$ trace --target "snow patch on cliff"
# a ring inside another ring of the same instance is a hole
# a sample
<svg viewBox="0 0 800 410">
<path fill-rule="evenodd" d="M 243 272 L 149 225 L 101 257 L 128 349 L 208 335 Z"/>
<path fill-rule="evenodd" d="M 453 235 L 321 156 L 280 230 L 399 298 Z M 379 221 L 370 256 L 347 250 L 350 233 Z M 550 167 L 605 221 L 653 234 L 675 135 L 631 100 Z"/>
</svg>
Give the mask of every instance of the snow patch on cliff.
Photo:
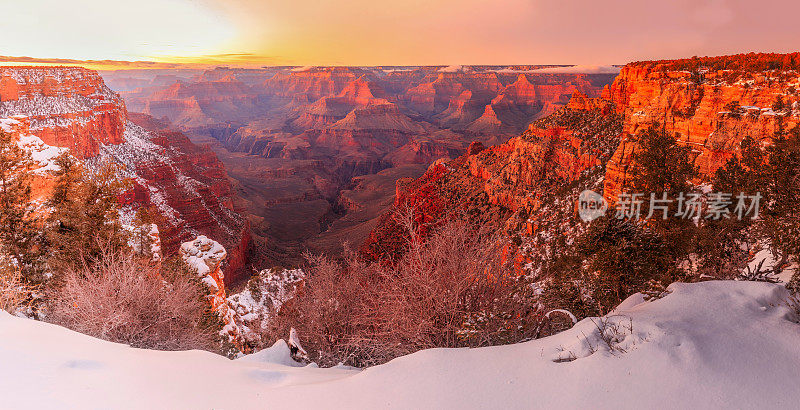
<svg viewBox="0 0 800 410">
<path fill-rule="evenodd" d="M 183 243 L 180 248 L 180 253 L 183 259 L 189 266 L 197 271 L 200 276 L 205 276 L 217 269 L 225 258 L 227 257 L 227 253 L 225 249 L 221 244 L 202 235 L 192 241 Z"/>
<path fill-rule="evenodd" d="M 39 137 L 32 135 L 21 135 L 18 142 L 18 146 L 24 150 L 30 153 L 33 160 L 37 167 L 33 172 L 37 174 L 41 175 L 60 170 L 60 168 L 55 162 L 55 158 L 64 153 L 70 151 L 66 148 L 61 148 L 48 145 L 43 142 Z"/>
<path fill-rule="evenodd" d="M 241 292 L 228 297 L 228 303 L 235 311 L 241 322 L 250 328 L 266 328 L 269 318 L 273 313 L 278 311 L 283 304 L 294 296 L 297 287 L 305 277 L 305 273 L 300 269 L 265 269 L 251 277 L 246 288 Z"/>
</svg>

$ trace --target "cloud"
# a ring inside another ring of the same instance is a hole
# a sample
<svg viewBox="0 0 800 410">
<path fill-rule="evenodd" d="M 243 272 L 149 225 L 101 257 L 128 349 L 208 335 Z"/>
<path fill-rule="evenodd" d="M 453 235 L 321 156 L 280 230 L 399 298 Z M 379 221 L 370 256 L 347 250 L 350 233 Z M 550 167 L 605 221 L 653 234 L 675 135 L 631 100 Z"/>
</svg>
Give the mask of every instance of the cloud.
<svg viewBox="0 0 800 410">
<path fill-rule="evenodd" d="M 181 65 L 208 66 L 221 65 L 254 67 L 273 64 L 277 61 L 274 57 L 252 53 L 238 52 L 236 53 L 230 53 L 208 54 L 196 56 L 152 56 L 151 58 L 157 62 L 183 64 Z"/>
<path fill-rule="evenodd" d="M 595 74 L 618 74 L 620 71 L 620 67 L 612 66 L 590 65 L 572 65 L 574 66 L 556 67 L 545 68 L 533 70 L 533 72 L 540 73 L 572 73 Z"/>
<path fill-rule="evenodd" d="M 444 73 L 448 73 L 463 72 L 470 71 L 470 67 L 464 67 L 461 65 L 449 65 L 451 66 L 444 67 L 438 70 L 438 72 Z"/>
<path fill-rule="evenodd" d="M 180 68 L 181 64 L 150 61 L 100 60 L 85 60 L 57 58 L 41 58 L 25 56 L 4 56 L 0 55 L 0 63 L 12 65 L 53 65 L 82 66 L 92 68 L 110 69 L 131 68 L 150 68 L 159 69 Z"/>
<path fill-rule="evenodd" d="M 47 65 L 80 66 L 93 69 L 107 70 L 128 69 L 168 69 L 191 68 L 210 68 L 221 65 L 240 67 L 260 66 L 269 64 L 273 59 L 269 57 L 248 53 L 221 53 L 189 57 L 179 56 L 165 56 L 155 57 L 151 60 L 128 61 L 124 60 L 90 60 L 55 58 L 43 58 L 24 56 L 0 56 L 0 64 L 15 65 Z"/>
<path fill-rule="evenodd" d="M 514 70 L 508 68 L 496 71 L 500 73 L 553 73 L 576 74 L 618 74 L 622 68 L 615 66 L 589 65 L 568 65 L 570 66 L 552 67 L 529 70 Z"/>
</svg>

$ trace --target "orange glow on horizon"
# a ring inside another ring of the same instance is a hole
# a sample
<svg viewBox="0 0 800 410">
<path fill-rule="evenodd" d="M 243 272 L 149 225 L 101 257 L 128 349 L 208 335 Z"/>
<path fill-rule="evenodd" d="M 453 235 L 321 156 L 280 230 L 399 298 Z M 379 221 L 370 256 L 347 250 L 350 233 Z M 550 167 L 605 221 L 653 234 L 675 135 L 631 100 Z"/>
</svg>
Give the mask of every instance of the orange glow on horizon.
<svg viewBox="0 0 800 410">
<path fill-rule="evenodd" d="M 742 0 L 684 0 L 672 2 L 631 2 L 627 0 L 563 0 L 556 2 L 544 0 L 423 0 L 353 0 L 343 1 L 291 0 L 139 0 L 135 3 L 100 0 L 28 0 L 0 4 L 0 14 L 5 15 L 4 32 L 9 35 L 0 37 L 0 49 L 7 55 L 36 57 L 0 57 L 0 64 L 29 65 L 79 65 L 102 70 L 158 68 L 206 68 L 215 66 L 254 67 L 269 65 L 344 65 L 563 64 L 600 65 L 623 64 L 630 61 L 762 51 L 787 52 L 796 51 L 800 28 L 793 20 L 800 11 L 800 3 L 781 0 L 764 0 L 758 3 Z M 764 10 L 781 10 L 781 13 L 768 13 Z"/>
</svg>

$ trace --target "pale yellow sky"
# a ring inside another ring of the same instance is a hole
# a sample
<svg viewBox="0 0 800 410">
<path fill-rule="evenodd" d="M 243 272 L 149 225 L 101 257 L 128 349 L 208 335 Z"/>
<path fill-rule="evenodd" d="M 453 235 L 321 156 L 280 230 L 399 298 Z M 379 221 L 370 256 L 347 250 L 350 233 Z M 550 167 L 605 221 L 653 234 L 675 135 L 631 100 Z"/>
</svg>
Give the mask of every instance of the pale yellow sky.
<svg viewBox="0 0 800 410">
<path fill-rule="evenodd" d="M 51 59 L 146 61 L 152 67 L 181 63 L 265 65 L 337 65 L 508 64 L 540 63 L 565 64 L 616 64 L 635 60 L 758 51 L 797 51 L 800 47 L 800 26 L 796 22 L 800 4 L 792 0 L 670 0 L 652 1 L 612 0 L 351 0 L 347 1 L 289 0 L 0 0 L 0 17 L 3 26 L 0 41 L 0 62 L 16 61 L 21 56 Z"/>
</svg>

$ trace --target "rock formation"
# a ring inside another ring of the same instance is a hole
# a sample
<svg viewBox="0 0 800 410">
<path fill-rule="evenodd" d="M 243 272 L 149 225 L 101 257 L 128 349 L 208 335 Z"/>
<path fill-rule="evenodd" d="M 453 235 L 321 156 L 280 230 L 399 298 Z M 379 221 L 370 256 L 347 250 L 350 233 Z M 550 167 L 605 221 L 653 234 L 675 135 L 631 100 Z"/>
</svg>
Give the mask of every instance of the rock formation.
<svg viewBox="0 0 800 410">
<path fill-rule="evenodd" d="M 3 123 L 33 155 L 39 166 L 38 175 L 33 181 L 35 197 L 43 199 L 47 196 L 49 159 L 65 150 L 91 168 L 108 161 L 120 166 L 119 177 L 130 179 L 133 187 L 119 197 L 124 223 L 130 223 L 136 210 L 143 207 L 154 209 L 158 212 L 165 253 L 174 254 L 181 242 L 202 233 L 216 237 L 231 249 L 230 278 L 234 280 L 247 275 L 245 267 L 249 235 L 247 224 L 233 208 L 231 186 L 221 163 L 210 149 L 197 146 L 181 133 L 164 131 L 156 120 L 141 115 L 129 114 L 121 98 L 107 87 L 96 72 L 80 68 L 54 67 L 0 67 L 0 117 L 13 117 Z"/>
<path fill-rule="evenodd" d="M 455 158 L 475 139 L 487 145 L 501 143 L 525 130 L 530 122 L 565 105 L 576 90 L 595 98 L 614 76 L 536 73 L 536 66 L 494 67 L 485 66 L 454 70 L 442 67 L 339 67 L 267 68 L 260 70 L 215 69 L 160 89 L 124 94 L 130 101 L 144 101 L 148 112 L 158 118 L 164 117 L 195 139 L 214 137 L 223 147 L 214 148 L 238 182 L 243 198 L 242 205 L 253 215 L 250 220 L 259 238 L 259 248 L 272 248 L 266 268 L 275 263 L 291 264 L 300 260 L 288 258 L 316 236 L 327 236 L 326 229 L 337 229 L 341 225 L 331 223 L 349 213 L 361 212 L 340 204 L 340 192 L 349 190 L 360 175 L 377 173 L 389 168 L 429 163 L 442 157 Z M 264 161 L 241 156 L 237 152 L 260 156 Z M 373 204 L 362 204 L 361 209 L 374 209 Z M 382 198 L 376 203 L 384 203 L 391 198 Z M 334 253 L 340 249 L 322 249 Z M 235 114 L 224 110 L 236 108 Z"/>
<path fill-rule="evenodd" d="M 124 103 L 118 95 L 105 86 L 103 80 L 97 72 L 77 67 L 0 67 L 0 117 L 10 117 L 16 115 L 24 115 L 28 117 L 30 130 L 48 145 L 69 148 L 72 154 L 80 159 L 97 155 L 100 144 L 117 144 L 122 142 L 127 115 Z"/>
<path fill-rule="evenodd" d="M 741 140 L 748 135 L 768 144 L 778 128 L 789 129 L 797 125 L 800 119 L 792 108 L 798 99 L 794 91 L 799 79 L 797 72 L 777 70 L 752 71 L 732 69 L 712 71 L 706 67 L 699 66 L 693 71 L 671 70 L 668 64 L 680 64 L 683 59 L 671 62 L 639 63 L 626 66 L 611 86 L 607 97 L 625 117 L 621 143 L 608 166 L 604 194 L 607 199 L 614 199 L 623 188 L 637 147 L 634 136 L 639 131 L 656 124 L 675 136 L 678 142 L 692 148 L 694 163 L 702 175 L 711 175 L 738 151 Z M 775 112 L 772 107 L 779 98 L 785 107 Z M 740 56 L 727 57 L 730 64 Z"/>
<path fill-rule="evenodd" d="M 490 218 L 520 243 L 546 254 L 550 242 L 575 238 L 574 231 L 582 225 L 576 218 L 575 200 L 582 189 L 600 190 L 611 203 L 625 189 L 638 148 L 636 133 L 654 125 L 675 136 L 677 143 L 691 148 L 691 159 L 699 171 L 701 180 L 710 176 L 738 151 L 741 140 L 748 135 L 765 145 L 770 144 L 777 131 L 792 129 L 800 124 L 800 97 L 796 94 L 800 81 L 799 55 L 740 55 L 724 57 L 635 63 L 625 66 L 613 83 L 594 96 L 583 93 L 577 79 L 570 101 L 552 114 L 535 122 L 521 136 L 487 149 L 475 149 L 453 160 L 437 161 L 420 178 L 397 181 L 396 205 L 417 207 L 420 226 L 432 226 L 454 213 L 464 211 Z M 363 255 L 376 259 L 395 256 L 401 232 L 389 215 L 384 215 L 362 248 Z M 499 114 L 493 106 L 487 106 L 481 122 L 497 125 Z M 548 88 L 535 88 L 537 96 L 548 92 Z M 519 80 L 516 89 L 530 88 Z"/>
<path fill-rule="evenodd" d="M 207 297 L 212 309 L 223 323 L 223 327 L 220 333 L 227 341 L 237 346 L 241 350 L 242 333 L 235 321 L 235 313 L 229 306 L 227 301 L 226 290 L 222 265 L 228 255 L 225 248 L 219 243 L 201 235 L 191 241 L 181 244 L 179 254 L 185 263 L 196 272 L 201 282 L 209 292 Z"/>
</svg>

